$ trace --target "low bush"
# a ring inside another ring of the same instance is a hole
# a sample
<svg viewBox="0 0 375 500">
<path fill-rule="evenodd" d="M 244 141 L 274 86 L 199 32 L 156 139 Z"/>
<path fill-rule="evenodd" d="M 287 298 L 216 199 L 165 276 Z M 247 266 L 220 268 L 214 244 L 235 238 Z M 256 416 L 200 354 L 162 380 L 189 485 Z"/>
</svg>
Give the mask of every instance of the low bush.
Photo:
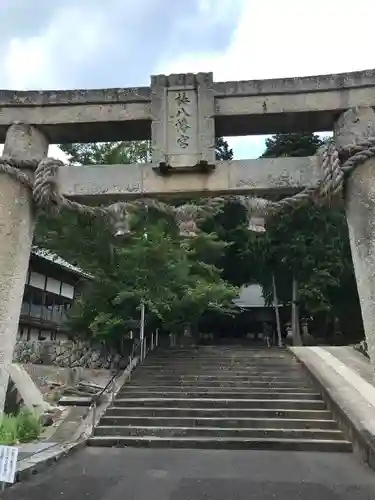
<svg viewBox="0 0 375 500">
<path fill-rule="evenodd" d="M 32 413 L 28 411 L 22 411 L 17 415 L 4 415 L 0 422 L 0 444 L 5 445 L 10 445 L 32 441 L 38 438 L 42 430 L 42 426 L 38 418 Z"/>
</svg>

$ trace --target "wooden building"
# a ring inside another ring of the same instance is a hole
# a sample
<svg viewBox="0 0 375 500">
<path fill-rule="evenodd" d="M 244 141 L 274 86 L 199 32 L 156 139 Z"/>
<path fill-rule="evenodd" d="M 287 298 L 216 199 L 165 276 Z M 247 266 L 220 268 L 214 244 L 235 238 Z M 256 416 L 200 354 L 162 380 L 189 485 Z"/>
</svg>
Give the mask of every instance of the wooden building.
<svg viewBox="0 0 375 500">
<path fill-rule="evenodd" d="M 64 325 L 68 312 L 71 307 L 83 281 L 92 277 L 79 268 L 69 263 L 55 254 L 47 250 L 33 247 L 31 252 L 18 329 L 18 340 L 53 340 L 66 338 L 67 331 Z"/>
</svg>

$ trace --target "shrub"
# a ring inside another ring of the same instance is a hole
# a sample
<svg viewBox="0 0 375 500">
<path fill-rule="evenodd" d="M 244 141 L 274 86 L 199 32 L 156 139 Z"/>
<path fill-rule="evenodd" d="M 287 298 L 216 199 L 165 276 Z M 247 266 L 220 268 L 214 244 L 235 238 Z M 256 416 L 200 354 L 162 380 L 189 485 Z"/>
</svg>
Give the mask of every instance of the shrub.
<svg viewBox="0 0 375 500">
<path fill-rule="evenodd" d="M 32 413 L 28 411 L 23 411 L 16 415 L 4 415 L 0 423 L 0 444 L 5 445 L 11 445 L 21 443 L 29 442 L 37 439 L 41 432 L 42 427 L 38 418 Z"/>
</svg>

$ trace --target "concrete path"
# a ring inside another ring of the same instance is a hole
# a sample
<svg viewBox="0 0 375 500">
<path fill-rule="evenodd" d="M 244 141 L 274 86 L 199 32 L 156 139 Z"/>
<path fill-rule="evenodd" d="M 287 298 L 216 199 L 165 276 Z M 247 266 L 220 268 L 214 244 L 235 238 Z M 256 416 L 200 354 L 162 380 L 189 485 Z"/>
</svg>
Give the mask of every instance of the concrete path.
<svg viewBox="0 0 375 500">
<path fill-rule="evenodd" d="M 46 471 L 27 482 L 16 485 L 0 495 L 3 500 L 79 500 L 187 500 L 360 500 L 373 500 L 375 496 L 375 473 L 366 466 L 360 465 L 352 454 L 299 452 L 236 451 L 168 450 L 86 448 L 57 463 Z"/>
</svg>

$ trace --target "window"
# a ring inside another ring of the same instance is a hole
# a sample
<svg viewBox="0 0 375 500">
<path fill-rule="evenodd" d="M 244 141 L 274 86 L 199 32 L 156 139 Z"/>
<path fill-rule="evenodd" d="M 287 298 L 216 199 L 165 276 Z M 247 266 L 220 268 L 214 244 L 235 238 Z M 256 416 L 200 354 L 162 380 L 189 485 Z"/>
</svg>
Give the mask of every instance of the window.
<svg viewBox="0 0 375 500">
<path fill-rule="evenodd" d="M 62 284 L 61 295 L 66 296 L 64 297 L 71 298 L 71 300 L 74 296 L 74 286 L 71 285 L 63 282 Z"/>
<path fill-rule="evenodd" d="M 43 290 L 45 289 L 46 277 L 46 276 L 33 271 L 31 271 L 30 276 L 30 281 L 29 281 L 32 286 Z"/>
<path fill-rule="evenodd" d="M 31 289 L 31 299 L 30 316 L 36 318 L 41 319 L 42 315 L 42 311 L 44 302 L 44 292 L 38 289 Z"/>
<path fill-rule="evenodd" d="M 47 280 L 47 286 L 46 288 L 48 292 L 51 292 L 58 295 L 60 294 L 61 286 L 61 281 L 55 279 L 51 277 L 48 277 Z"/>
</svg>

